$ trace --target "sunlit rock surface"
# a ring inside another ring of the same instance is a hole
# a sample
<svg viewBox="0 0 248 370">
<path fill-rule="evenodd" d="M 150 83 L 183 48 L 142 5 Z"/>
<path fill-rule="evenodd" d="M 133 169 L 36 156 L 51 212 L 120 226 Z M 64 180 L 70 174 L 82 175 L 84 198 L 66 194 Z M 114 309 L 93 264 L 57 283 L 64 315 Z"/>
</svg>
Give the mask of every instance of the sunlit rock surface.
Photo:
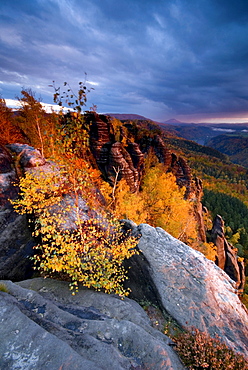
<svg viewBox="0 0 248 370">
<path fill-rule="evenodd" d="M 42 155 L 41 155 L 40 151 L 26 144 L 22 144 L 17 143 L 13 144 L 8 144 L 7 147 L 9 150 L 17 155 L 17 159 L 19 163 L 22 168 L 29 167 L 43 166 L 46 162 Z"/>
<path fill-rule="evenodd" d="M 137 227 L 137 231 L 142 235 L 138 245 L 148 262 L 151 276 L 159 294 L 162 304 L 166 311 L 184 327 L 189 328 L 193 326 L 200 330 L 208 333 L 212 336 L 219 335 L 222 341 L 226 343 L 229 347 L 242 354 L 248 357 L 248 316 L 247 311 L 240 301 L 236 293 L 235 282 L 222 270 L 213 262 L 206 259 L 203 255 L 176 239 L 160 228 L 154 228 L 146 224 L 142 224 Z"/>
</svg>

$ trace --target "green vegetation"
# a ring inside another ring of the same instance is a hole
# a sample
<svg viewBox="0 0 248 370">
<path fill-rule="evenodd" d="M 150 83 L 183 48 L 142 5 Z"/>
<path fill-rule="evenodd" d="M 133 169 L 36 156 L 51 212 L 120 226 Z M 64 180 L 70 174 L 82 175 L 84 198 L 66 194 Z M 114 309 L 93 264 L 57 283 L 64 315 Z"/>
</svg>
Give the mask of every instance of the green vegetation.
<svg viewBox="0 0 248 370">
<path fill-rule="evenodd" d="M 90 123 L 86 123 L 82 109 L 86 103 L 89 90 L 84 82 L 80 82 L 78 92 L 74 93 L 68 83 L 64 83 L 63 89 L 57 88 L 54 82 L 54 101 L 62 107 L 66 104 L 75 111 L 64 114 L 46 114 L 41 105 L 35 98 L 35 94 L 30 90 L 21 90 L 22 95 L 19 99 L 22 106 L 18 115 L 14 116 L 6 105 L 3 98 L 0 102 L 0 122 L 1 142 L 5 144 L 11 142 L 26 142 L 40 150 L 44 156 L 58 164 L 60 179 L 46 177 L 50 182 L 44 185 L 44 179 L 40 178 L 34 189 L 47 188 L 44 203 L 51 214 L 54 196 L 58 203 L 69 193 L 75 200 L 85 196 L 90 207 L 104 214 L 102 218 L 109 218 L 110 211 L 118 218 L 130 218 L 138 223 L 147 222 L 154 226 L 160 226 L 164 228 L 174 236 L 201 251 L 209 258 L 214 260 L 216 252 L 213 246 L 207 243 L 197 246 L 197 226 L 193 216 L 193 202 L 189 202 L 184 199 L 184 188 L 178 188 L 173 175 L 165 172 L 164 168 L 158 161 L 154 153 L 150 152 L 151 141 L 155 140 L 158 134 L 162 137 L 169 149 L 186 158 L 193 172 L 197 176 L 203 180 L 204 192 L 204 203 L 208 208 L 213 218 L 217 212 L 225 219 L 227 238 L 239 249 L 239 256 L 247 258 L 248 243 L 247 238 L 248 227 L 246 214 L 248 203 L 247 193 L 248 183 L 247 169 L 231 163 L 227 156 L 215 150 L 175 136 L 171 133 L 163 133 L 159 126 L 151 121 L 127 121 L 121 122 L 116 119 L 112 119 L 111 135 L 125 147 L 131 142 L 137 142 L 146 157 L 145 167 L 142 171 L 141 188 L 133 195 L 124 180 L 118 182 L 118 175 L 113 189 L 103 181 L 90 151 L 89 142 Z M 22 188 L 23 200 L 28 198 L 28 192 L 32 191 L 29 185 L 31 179 L 26 178 Z M 46 223 L 40 215 L 39 227 L 35 230 L 44 238 Z M 65 216 L 59 216 L 53 223 L 54 230 L 60 227 L 61 220 Z M 95 234 L 103 227 L 90 220 Z M 95 195 L 98 192 L 105 197 L 105 201 L 99 201 Z M 49 238 L 42 241 L 49 244 L 58 242 Z M 74 236 L 75 232 L 70 232 L 72 237 L 78 240 L 79 236 Z M 77 226 L 81 229 L 86 229 L 86 224 Z M 41 259 L 37 257 L 38 265 L 42 263 Z M 38 212 L 32 204 L 33 212 Z M 65 275 L 65 267 L 60 267 Z M 39 254 L 45 256 L 48 251 Z M 23 210 L 28 206 L 23 204 Z M 46 263 L 46 273 L 49 270 Z M 70 243 L 74 243 L 73 238 Z"/>
<path fill-rule="evenodd" d="M 0 291 L 3 292 L 8 293 L 8 289 L 4 283 L 0 283 Z"/>
<path fill-rule="evenodd" d="M 213 220 L 217 213 L 221 215 L 225 223 L 225 235 L 228 241 L 237 248 L 238 254 L 239 257 L 244 258 L 245 270 L 245 275 L 248 276 L 248 208 L 243 202 L 236 198 L 229 195 L 223 193 L 219 193 L 214 191 L 205 189 L 204 192 L 204 196 L 202 202 L 208 209 L 211 212 Z M 243 303 L 248 307 L 248 281 L 246 277 L 246 282 L 242 299 Z"/>
<path fill-rule="evenodd" d="M 227 156 L 210 148 L 204 149 L 205 147 L 184 139 L 176 138 L 164 137 L 164 140 L 171 149 L 186 157 L 194 175 L 203 180 L 203 186 L 204 192 L 203 203 L 208 209 L 213 220 L 217 213 L 221 215 L 225 222 L 225 230 L 227 239 L 231 243 L 238 249 L 238 255 L 244 259 L 246 276 L 248 276 L 248 216 L 247 212 L 248 208 L 248 197 L 247 193 L 248 185 L 248 170 L 244 167 L 230 162 Z M 248 307 L 248 281 L 247 281 L 242 299 L 243 303 Z"/>
<path fill-rule="evenodd" d="M 202 202 L 211 212 L 213 219 L 218 214 L 220 214 L 225 222 L 226 230 L 226 236 L 230 241 L 236 233 L 237 242 L 232 244 L 238 247 L 240 256 L 243 257 L 245 256 L 245 250 L 248 258 L 248 208 L 243 202 L 236 198 L 223 193 L 213 192 L 215 191 L 204 189 L 204 196 Z"/>
<path fill-rule="evenodd" d="M 224 135 L 220 135 L 211 139 L 207 144 L 212 147 L 229 156 L 232 162 L 236 163 L 248 168 L 248 161 L 247 157 L 248 151 L 248 132 L 236 132 L 234 133 L 229 133 Z"/>
<path fill-rule="evenodd" d="M 248 189 L 248 171 L 245 167 L 232 163 L 228 157 L 214 149 L 200 145 L 194 142 L 185 139 L 168 137 L 164 134 L 164 140 L 170 149 L 185 157 L 187 160 L 189 165 L 192 170 L 193 174 L 203 180 L 203 185 L 204 189 L 212 190 L 236 197 L 247 205 L 248 205 L 247 189 Z"/>
</svg>

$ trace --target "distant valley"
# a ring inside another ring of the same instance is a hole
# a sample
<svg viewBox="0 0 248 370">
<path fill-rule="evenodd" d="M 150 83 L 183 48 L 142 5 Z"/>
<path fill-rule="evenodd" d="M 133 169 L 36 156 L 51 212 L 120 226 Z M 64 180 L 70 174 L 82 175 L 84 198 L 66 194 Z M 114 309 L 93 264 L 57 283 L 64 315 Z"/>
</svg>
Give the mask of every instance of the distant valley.
<svg viewBox="0 0 248 370">
<path fill-rule="evenodd" d="M 223 123 L 219 124 L 210 124 L 204 123 L 197 124 L 177 123 L 176 125 L 173 123 L 170 128 L 180 137 L 197 142 L 198 144 L 210 147 L 217 150 L 222 153 L 229 156 L 230 160 L 234 163 L 241 165 L 248 168 L 248 123 L 238 124 L 227 124 Z M 166 121 L 163 129 L 168 130 L 168 123 L 171 121 Z M 163 124 L 159 125 L 163 128 Z"/>
<path fill-rule="evenodd" d="M 217 150 L 222 153 L 229 156 L 230 160 L 234 163 L 241 165 L 248 168 L 248 122 L 234 124 L 222 123 L 218 124 L 204 123 L 187 123 L 181 122 L 175 119 L 171 119 L 161 123 L 162 122 L 153 121 L 143 116 L 132 114 L 107 114 L 120 120 L 138 120 L 151 121 L 159 125 L 162 130 L 166 132 L 188 140 L 194 141 L 198 144 L 210 147 Z"/>
<path fill-rule="evenodd" d="M 222 134 L 231 134 L 242 135 L 248 133 L 248 122 L 246 123 L 231 124 L 225 123 L 216 124 L 206 123 L 185 123 L 177 121 L 173 119 L 159 124 L 163 128 L 168 129 L 168 125 L 170 125 L 172 130 L 177 133 L 177 135 L 186 139 L 195 141 L 199 144 L 204 145 L 208 145 L 208 142 L 214 137 L 218 136 Z"/>
</svg>

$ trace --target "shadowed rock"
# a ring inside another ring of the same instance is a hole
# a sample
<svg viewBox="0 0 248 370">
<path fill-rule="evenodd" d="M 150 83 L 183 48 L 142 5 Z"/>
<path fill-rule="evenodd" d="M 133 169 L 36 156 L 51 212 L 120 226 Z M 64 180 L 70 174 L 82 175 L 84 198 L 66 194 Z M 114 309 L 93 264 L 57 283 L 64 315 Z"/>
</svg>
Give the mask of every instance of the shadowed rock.
<svg viewBox="0 0 248 370">
<path fill-rule="evenodd" d="M 6 148 L 0 145 L 0 206 L 4 206 L 9 204 L 9 198 L 14 198 L 16 197 L 18 193 L 18 189 L 14 184 L 17 180 L 17 175 L 15 169 L 14 162 L 10 153 Z"/>
<path fill-rule="evenodd" d="M 52 370 L 61 368 L 70 370 L 79 369 L 89 370 L 94 369 L 115 370 L 138 369 L 184 370 L 184 367 L 170 345 L 172 340 L 150 326 L 150 321 L 141 307 L 133 301 L 126 298 L 122 300 L 117 296 L 109 295 L 84 289 L 80 289 L 76 296 L 72 296 L 68 288 L 68 283 L 47 279 L 38 278 L 14 284 L 8 281 L 0 282 L 5 284 L 9 294 L 1 292 L 0 311 L 2 320 L 1 329 L 0 354 L 0 367 L 9 370 L 25 364 L 21 369 L 33 368 L 39 370 L 47 369 Z"/>
<path fill-rule="evenodd" d="M 10 279 L 15 281 L 25 279 L 33 275 L 33 263 L 30 258 L 34 253 L 33 248 L 35 244 L 34 240 L 29 229 L 26 215 L 19 215 L 15 213 L 11 207 L 1 207 L 0 210 L 0 277 L 3 279 Z"/>
</svg>

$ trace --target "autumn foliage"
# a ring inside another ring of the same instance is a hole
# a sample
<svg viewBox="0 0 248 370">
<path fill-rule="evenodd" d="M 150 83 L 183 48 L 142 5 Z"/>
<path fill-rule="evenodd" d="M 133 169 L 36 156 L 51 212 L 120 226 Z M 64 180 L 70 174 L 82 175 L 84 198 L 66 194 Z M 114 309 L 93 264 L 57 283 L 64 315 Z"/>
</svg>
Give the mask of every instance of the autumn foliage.
<svg viewBox="0 0 248 370">
<path fill-rule="evenodd" d="M 0 97 L 0 144 L 7 144 L 17 142 L 23 142 L 23 136 L 21 131 L 15 124 L 11 109 L 7 107 L 6 103 L 4 99 Z"/>
<path fill-rule="evenodd" d="M 124 278 L 124 272 L 121 267 L 122 261 L 134 253 L 135 240 L 131 238 L 124 240 L 116 219 L 127 218 L 137 223 L 148 223 L 155 227 L 160 226 L 175 237 L 204 253 L 210 259 L 215 260 L 216 248 L 208 243 L 199 244 L 197 236 L 197 222 L 194 216 L 194 200 L 185 200 L 185 188 L 177 185 L 176 177 L 163 166 L 154 153 L 144 151 L 145 163 L 141 173 L 140 189 L 135 193 L 131 192 L 125 180 L 117 181 L 113 189 L 103 180 L 90 150 L 89 139 L 90 125 L 80 111 L 85 104 L 88 91 L 84 83 L 80 81 L 78 94 L 74 94 L 68 83 L 64 83 L 65 92 L 55 87 L 54 101 L 62 107 L 65 100 L 74 111 L 66 114 L 62 112 L 47 114 L 31 90 L 22 90 L 20 100 L 21 108 L 16 118 L 12 116 L 3 99 L 0 102 L 0 131 L 5 143 L 19 141 L 16 133 L 21 132 L 26 142 L 41 150 L 42 154 L 59 168 L 50 173 L 27 174 L 20 183 L 22 197 L 14 205 L 19 212 L 35 214 L 35 236 L 42 238 L 37 250 L 36 267 L 46 273 L 63 273 L 72 280 L 73 284 L 80 282 L 98 289 L 122 293 L 121 282 Z M 111 135 L 124 146 L 140 137 L 140 148 L 145 147 L 145 142 L 150 140 L 151 130 L 156 130 L 148 123 L 147 129 L 138 129 L 136 124 L 123 125 L 120 121 L 112 119 Z M 80 204 L 81 199 L 87 199 L 87 207 L 102 216 L 97 218 L 93 216 L 82 220 L 80 214 Z M 63 225 L 68 213 L 76 215 L 75 227 L 66 229 Z M 95 271 L 101 269 L 104 277 Z"/>
<path fill-rule="evenodd" d="M 82 196 L 86 190 L 90 191 L 90 182 L 85 169 L 77 172 L 80 182 L 63 166 L 62 170 L 55 168 L 51 172 L 37 171 L 33 174 L 28 172 L 20 181 L 21 198 L 13 202 L 15 209 L 20 213 L 25 213 L 35 216 L 35 225 L 34 236 L 39 237 L 41 241 L 36 247 L 37 253 L 34 259 L 35 267 L 46 275 L 56 274 L 60 277 L 67 277 L 71 282 L 71 289 L 77 290 L 79 282 L 87 287 L 102 290 L 107 293 L 114 293 L 127 296 L 128 292 L 123 288 L 122 283 L 126 278 L 126 272 L 122 265 L 123 260 L 131 257 L 135 252 L 136 239 L 130 236 L 123 236 L 120 223 L 112 217 L 98 213 L 90 217 L 83 218 L 82 209 Z"/>
<path fill-rule="evenodd" d="M 154 167 L 148 168 L 143 179 L 140 192 L 132 194 L 124 180 L 119 183 L 116 192 L 116 205 L 115 209 L 118 215 L 122 217 L 131 219 L 138 223 L 146 222 L 155 227 L 161 227 L 175 237 L 189 244 L 197 238 L 197 227 L 193 212 L 193 204 L 184 198 L 185 188 L 179 188 L 176 182 L 175 176 L 171 173 L 166 173 L 161 163 Z"/>
</svg>

